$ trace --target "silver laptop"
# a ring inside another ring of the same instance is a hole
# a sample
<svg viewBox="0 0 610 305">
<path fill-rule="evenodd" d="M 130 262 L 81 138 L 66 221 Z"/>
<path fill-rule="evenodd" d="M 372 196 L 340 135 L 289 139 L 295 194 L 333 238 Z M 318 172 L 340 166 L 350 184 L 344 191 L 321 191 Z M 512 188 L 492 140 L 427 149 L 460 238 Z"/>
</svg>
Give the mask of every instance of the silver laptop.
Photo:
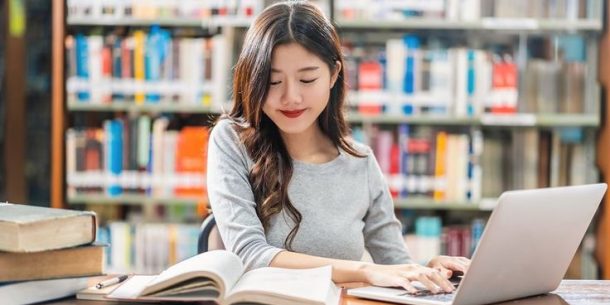
<svg viewBox="0 0 610 305">
<path fill-rule="evenodd" d="M 555 290 L 560 283 L 591 221 L 607 188 L 607 184 L 591 184 L 591 185 L 512 191 L 504 192 L 498 200 L 498 204 L 492 213 L 478 246 L 473 255 L 469 270 L 463 277 L 457 290 L 450 294 L 426 295 L 412 295 L 401 289 L 369 286 L 361 288 L 350 289 L 347 295 L 406 304 L 434 304 L 471 305 L 492 303 L 546 293 Z"/>
</svg>

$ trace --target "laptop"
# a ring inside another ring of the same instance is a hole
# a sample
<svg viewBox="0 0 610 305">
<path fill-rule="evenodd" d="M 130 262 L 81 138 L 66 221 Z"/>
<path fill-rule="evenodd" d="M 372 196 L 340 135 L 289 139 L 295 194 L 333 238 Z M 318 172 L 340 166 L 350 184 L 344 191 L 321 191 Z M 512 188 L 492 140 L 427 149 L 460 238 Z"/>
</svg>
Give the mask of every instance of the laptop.
<svg viewBox="0 0 610 305">
<path fill-rule="evenodd" d="M 607 189 L 607 184 L 586 185 L 514 191 L 510 191 L 503 193 L 491 215 L 478 245 L 473 255 L 468 272 L 464 275 L 456 291 L 450 294 L 422 295 L 412 295 L 402 289 L 370 286 L 348 290 L 348 295 L 365 298 L 407 304 L 421 305 L 431 304 L 472 305 L 493 303 L 547 293 L 557 289 Z"/>
</svg>

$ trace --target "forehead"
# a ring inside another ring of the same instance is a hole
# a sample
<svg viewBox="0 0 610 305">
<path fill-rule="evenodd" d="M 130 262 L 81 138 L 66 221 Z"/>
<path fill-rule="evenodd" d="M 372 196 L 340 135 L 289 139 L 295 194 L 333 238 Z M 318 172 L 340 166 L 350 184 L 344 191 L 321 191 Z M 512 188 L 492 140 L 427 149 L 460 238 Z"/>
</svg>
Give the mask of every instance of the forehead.
<svg viewBox="0 0 610 305">
<path fill-rule="evenodd" d="M 315 54 L 309 51 L 299 44 L 295 42 L 291 43 L 279 45 L 275 47 L 272 53 L 272 68 L 282 70 L 297 70 L 305 66 L 317 65 L 321 68 L 326 64 Z"/>
</svg>

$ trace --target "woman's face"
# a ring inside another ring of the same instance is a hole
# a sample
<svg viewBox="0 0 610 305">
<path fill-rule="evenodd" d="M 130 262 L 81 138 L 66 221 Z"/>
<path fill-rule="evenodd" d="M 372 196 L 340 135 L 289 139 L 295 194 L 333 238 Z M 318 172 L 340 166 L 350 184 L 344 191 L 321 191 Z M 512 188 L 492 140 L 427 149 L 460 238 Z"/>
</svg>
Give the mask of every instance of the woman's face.
<svg viewBox="0 0 610 305">
<path fill-rule="evenodd" d="M 263 106 L 264 113 L 277 125 L 281 132 L 288 134 L 298 134 L 308 131 L 312 128 L 317 128 L 316 122 L 318 117 L 328 103 L 331 89 L 336 81 L 341 66 L 338 61 L 336 71 L 330 71 L 328 65 L 315 55 L 307 50 L 297 43 L 290 43 L 277 46 L 273 49 L 271 67 L 270 88 Z"/>
</svg>

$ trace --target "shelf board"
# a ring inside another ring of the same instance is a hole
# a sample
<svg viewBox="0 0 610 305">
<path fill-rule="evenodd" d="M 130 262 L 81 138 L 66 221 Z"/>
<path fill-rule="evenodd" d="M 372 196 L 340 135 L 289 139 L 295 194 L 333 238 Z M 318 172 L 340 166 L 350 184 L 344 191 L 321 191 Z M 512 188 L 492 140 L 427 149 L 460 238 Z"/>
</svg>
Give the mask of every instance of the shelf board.
<svg viewBox="0 0 610 305">
<path fill-rule="evenodd" d="M 518 31 L 601 31 L 603 23 L 599 20 L 580 19 L 582 20 L 571 21 L 560 19 L 547 19 L 513 18 L 509 19 L 501 18 L 486 18 L 476 21 L 461 21 L 440 19 L 422 18 L 413 18 L 404 20 L 388 21 L 352 20 L 337 20 L 336 23 L 340 29 L 368 30 L 366 29 L 381 30 L 401 29 L 444 30 L 495 30 Z"/>
<path fill-rule="evenodd" d="M 144 195 L 123 195 L 115 197 L 110 197 L 103 194 L 92 194 L 88 195 L 78 195 L 68 198 L 69 205 L 82 204 L 99 204 L 122 205 L 145 205 L 157 204 L 164 205 L 196 205 L 203 200 L 194 198 L 179 198 L 175 197 L 167 198 L 154 198 Z M 399 209 L 417 209 L 442 210 L 491 211 L 495 206 L 495 199 L 485 199 L 478 203 L 464 202 L 438 202 L 428 198 L 414 198 L 410 199 L 395 199 L 395 207 Z M 207 198 L 202 201 L 207 204 Z"/>
<path fill-rule="evenodd" d="M 439 202 L 429 198 L 412 198 L 410 199 L 395 199 L 394 202 L 396 208 L 401 209 L 431 210 L 453 210 L 476 211 L 491 211 L 496 205 L 496 199 L 484 199 L 477 203 L 471 202 L 461 202 L 453 201 Z"/>
<path fill-rule="evenodd" d="M 168 27 L 202 27 L 202 20 L 190 18 L 170 18 L 148 19 L 124 18 L 101 18 L 97 19 L 93 18 L 82 18 L 68 17 L 67 22 L 68 25 L 90 26 L 149 26 L 156 25 Z"/>
<path fill-rule="evenodd" d="M 157 25 L 165 27 L 201 27 L 205 28 L 229 26 L 234 27 L 248 27 L 252 22 L 254 18 L 236 17 L 219 17 L 212 19 L 180 18 L 136 19 L 138 18 L 97 18 L 87 18 L 67 17 L 67 24 L 73 26 L 148 26 Z"/>
<path fill-rule="evenodd" d="M 599 115 L 595 114 L 540 114 L 536 115 L 530 114 L 504 115 L 491 115 L 487 114 L 480 117 L 457 117 L 434 115 L 414 115 L 410 116 L 402 115 L 364 115 L 356 113 L 349 113 L 347 117 L 350 123 L 398 124 L 403 123 L 417 125 L 441 125 L 464 126 L 514 127 L 598 127 L 600 123 Z"/>
<path fill-rule="evenodd" d="M 205 202 L 207 205 L 207 199 L 187 198 L 174 197 L 162 198 L 154 198 L 144 195 L 122 195 L 115 197 L 110 197 L 103 194 L 92 194 L 90 195 L 78 195 L 70 197 L 67 200 L 70 205 L 79 204 L 103 204 L 126 205 L 141 205 L 145 204 L 149 205 L 153 204 L 168 205 L 196 205 L 200 202 Z"/>
<path fill-rule="evenodd" d="M 351 113 L 347 116 L 350 123 L 366 123 L 389 124 L 394 124 L 403 123 L 421 125 L 462 125 L 467 126 L 480 124 L 479 120 L 475 118 L 467 118 L 469 117 L 460 118 L 448 116 L 416 115 L 411 116 L 401 115 L 364 115 L 356 113 Z"/>
<path fill-rule="evenodd" d="M 596 127 L 600 126 L 600 116 L 597 114 L 541 114 L 537 116 L 537 125 L 547 127 Z"/>
<path fill-rule="evenodd" d="M 146 104 L 137 105 L 132 102 L 114 102 L 107 104 L 84 103 L 74 102 L 68 102 L 67 107 L 68 111 L 95 112 L 113 112 L 117 111 L 138 112 L 164 112 L 187 113 L 204 113 L 217 114 L 221 113 L 219 110 L 211 107 L 200 105 L 178 104 L 169 104 L 165 103 L 155 104 Z"/>
</svg>

